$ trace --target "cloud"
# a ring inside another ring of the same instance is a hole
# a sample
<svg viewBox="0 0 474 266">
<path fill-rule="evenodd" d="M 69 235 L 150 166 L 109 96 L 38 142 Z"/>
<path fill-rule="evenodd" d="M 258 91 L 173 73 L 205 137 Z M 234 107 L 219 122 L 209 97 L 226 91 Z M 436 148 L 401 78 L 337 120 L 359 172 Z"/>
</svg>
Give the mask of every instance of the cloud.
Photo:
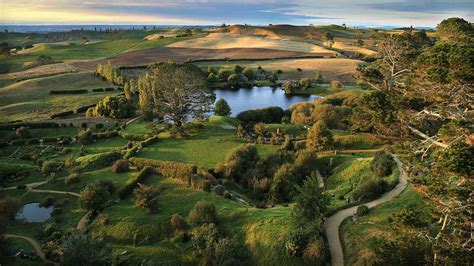
<svg viewBox="0 0 474 266">
<path fill-rule="evenodd" d="M 255 24 L 262 25 L 271 23 L 276 24 L 339 24 L 346 23 L 350 25 L 394 25 L 435 26 L 442 19 L 452 16 L 460 16 L 469 20 L 473 20 L 473 0 L 380 0 L 376 2 L 372 0 L 287 0 L 283 2 L 278 0 L 134 0 L 86 0 L 82 2 L 74 0 L 17 0 L 15 1 L 1 1 L 0 6 L 0 23 L 49 23 L 56 24 L 67 23 L 136 24 L 144 23 L 151 24 L 219 24 L 224 22 L 230 24 Z"/>
</svg>

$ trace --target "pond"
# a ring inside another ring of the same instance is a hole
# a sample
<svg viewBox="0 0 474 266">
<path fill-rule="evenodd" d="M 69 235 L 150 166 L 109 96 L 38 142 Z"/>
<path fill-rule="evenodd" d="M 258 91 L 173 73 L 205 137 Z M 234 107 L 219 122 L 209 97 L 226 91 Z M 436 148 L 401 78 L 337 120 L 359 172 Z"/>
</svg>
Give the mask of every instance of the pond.
<svg viewBox="0 0 474 266">
<path fill-rule="evenodd" d="M 53 210 L 53 206 L 48 207 L 46 208 L 42 207 L 41 208 L 39 203 L 28 203 L 30 204 L 25 204 L 18 212 L 15 218 L 17 220 L 22 220 L 28 222 L 43 222 L 49 219 Z"/>
<path fill-rule="evenodd" d="M 308 101 L 312 101 L 320 97 L 314 95 L 308 96 L 286 96 L 281 88 L 263 87 L 254 87 L 252 88 L 243 88 L 234 90 L 230 89 L 218 89 L 214 90 L 217 99 L 223 98 L 227 101 L 231 108 L 232 116 L 235 116 L 239 113 L 250 109 L 263 108 L 271 106 L 278 106 L 284 109 L 286 109 L 294 103 Z"/>
</svg>

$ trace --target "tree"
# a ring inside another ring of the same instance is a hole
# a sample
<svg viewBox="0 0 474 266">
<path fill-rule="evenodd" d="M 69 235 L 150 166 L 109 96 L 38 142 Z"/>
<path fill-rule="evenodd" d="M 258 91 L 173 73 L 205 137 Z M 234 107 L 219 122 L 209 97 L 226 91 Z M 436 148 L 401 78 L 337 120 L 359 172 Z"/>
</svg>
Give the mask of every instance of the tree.
<svg viewBox="0 0 474 266">
<path fill-rule="evenodd" d="M 320 71 L 319 70 L 316 74 L 315 82 L 318 84 L 322 84 L 324 81 L 324 79 Z"/>
<path fill-rule="evenodd" d="M 364 41 L 362 39 L 358 39 L 356 43 L 357 43 L 358 46 L 362 47 L 364 45 Z"/>
<path fill-rule="evenodd" d="M 258 123 L 254 125 L 254 129 L 256 136 L 263 137 L 265 137 L 267 133 L 267 128 L 266 124 L 262 123 Z"/>
<path fill-rule="evenodd" d="M 228 84 L 233 86 L 238 84 L 240 80 L 240 74 L 231 74 L 228 78 L 227 80 Z"/>
<path fill-rule="evenodd" d="M 332 134 L 327 128 L 325 124 L 321 122 L 316 122 L 311 128 L 308 133 L 306 145 L 308 149 L 315 151 L 322 151 L 327 150 L 333 147 L 333 142 L 334 142 Z"/>
<path fill-rule="evenodd" d="M 99 181 L 95 181 L 86 185 L 84 189 L 80 193 L 80 200 L 82 208 L 94 211 L 98 211 L 102 209 L 105 203 L 109 200 L 111 193 L 109 192 L 109 188 Z"/>
<path fill-rule="evenodd" d="M 215 206 L 213 204 L 204 202 L 205 201 L 198 201 L 194 206 L 190 213 L 189 212 L 188 220 L 191 225 L 198 226 L 204 224 L 212 223 L 216 223 L 217 221 L 217 214 Z"/>
<path fill-rule="evenodd" d="M 205 86 L 206 82 L 202 71 L 197 67 L 190 64 L 178 64 L 169 62 L 159 64 L 150 70 L 150 75 L 143 77 L 143 85 L 139 88 L 141 97 L 143 94 L 145 109 L 150 108 L 157 113 L 162 113 L 166 119 L 170 120 L 181 134 L 185 135 L 183 127 L 183 122 L 190 117 L 197 118 L 201 118 L 210 111 L 212 95 L 207 91 Z"/>
<path fill-rule="evenodd" d="M 304 88 L 305 89 L 310 88 L 312 83 L 311 79 L 307 78 L 302 78 L 299 82 L 300 86 Z"/>
<path fill-rule="evenodd" d="M 27 127 L 20 127 L 16 129 L 16 136 L 20 139 L 24 139 L 28 137 L 29 135 L 29 131 Z"/>
<path fill-rule="evenodd" d="M 441 42 L 451 44 L 462 44 L 470 42 L 474 37 L 474 28 L 473 24 L 461 18 L 453 17 L 454 18 L 449 18 L 442 21 L 437 27 L 436 33 Z"/>
<path fill-rule="evenodd" d="M 229 116 L 231 113 L 231 109 L 229 105 L 225 99 L 222 98 L 215 102 L 214 114 L 220 116 Z"/>
<path fill-rule="evenodd" d="M 155 212 L 158 208 L 158 201 L 157 197 L 159 194 L 159 189 L 155 187 L 143 185 L 144 184 L 138 184 L 138 189 L 137 187 L 134 191 L 135 195 L 135 206 L 140 208 L 144 208 L 148 209 L 151 213 Z"/>
<path fill-rule="evenodd" d="M 392 170 L 395 165 L 395 163 L 391 155 L 384 152 L 378 152 L 374 155 L 374 159 L 371 162 L 370 166 L 372 171 L 378 176 L 381 177 L 390 175 L 392 172 Z"/>
<path fill-rule="evenodd" d="M 333 47 L 331 46 L 333 46 L 335 42 L 334 40 L 334 36 L 329 32 L 325 32 L 323 36 L 324 41 L 325 45 L 331 48 Z"/>
<path fill-rule="evenodd" d="M 245 181 L 251 176 L 249 176 L 249 172 L 255 169 L 256 164 L 259 159 L 258 152 L 255 146 L 248 144 L 244 144 L 232 150 L 226 157 L 223 163 L 218 163 L 215 168 L 216 173 L 228 178 L 232 178 L 235 182 L 243 182 L 245 185 Z"/>
<path fill-rule="evenodd" d="M 247 67 L 243 69 L 242 74 L 246 76 L 248 79 L 249 80 L 253 80 L 255 78 L 253 69 L 249 67 Z"/>
<path fill-rule="evenodd" d="M 329 198 L 324 194 L 323 194 L 316 176 L 313 174 L 305 180 L 303 186 L 297 188 L 298 193 L 295 198 L 295 206 L 293 210 L 293 214 L 297 223 L 301 225 L 305 225 L 313 223 L 317 223 L 317 221 L 322 219 L 324 213 L 329 202 Z"/>
<path fill-rule="evenodd" d="M 135 111 L 135 108 L 131 102 L 124 96 L 107 96 L 97 104 L 94 110 L 94 116 L 102 116 L 120 119 L 124 118 L 128 118 L 134 115 Z"/>
<path fill-rule="evenodd" d="M 110 264 L 111 254 L 111 249 L 106 245 L 105 241 L 97 239 L 92 238 L 86 234 L 81 232 L 72 232 L 71 234 L 63 238 L 61 246 L 63 253 L 63 261 L 64 265 L 75 265 L 79 266 L 86 265 L 106 265 Z"/>
<path fill-rule="evenodd" d="M 115 173 L 119 173 L 127 171 L 129 169 L 129 165 L 127 160 L 120 159 L 120 160 L 115 161 L 115 162 L 112 166 L 112 171 Z"/>
<path fill-rule="evenodd" d="M 13 220 L 15 217 L 17 213 L 20 208 L 21 204 L 19 199 L 10 197 L 6 197 L 1 199 L 0 200 L 0 216 L 9 220 Z M 3 222 L 0 217 L 0 223 Z"/>
<path fill-rule="evenodd" d="M 235 74 L 241 74 L 243 70 L 243 67 L 239 65 L 234 65 L 233 68 L 232 72 Z"/>
</svg>

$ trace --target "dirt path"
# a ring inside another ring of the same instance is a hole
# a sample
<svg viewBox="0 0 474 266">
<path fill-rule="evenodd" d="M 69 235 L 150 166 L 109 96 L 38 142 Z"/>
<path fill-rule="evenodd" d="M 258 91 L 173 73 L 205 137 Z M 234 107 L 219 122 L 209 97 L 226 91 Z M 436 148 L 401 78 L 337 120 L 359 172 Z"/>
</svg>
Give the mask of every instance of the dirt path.
<svg viewBox="0 0 474 266">
<path fill-rule="evenodd" d="M 331 257 L 332 265 L 336 266 L 340 266 L 344 265 L 344 256 L 342 246 L 340 241 L 339 228 L 343 220 L 355 214 L 358 207 L 362 205 L 365 205 L 370 208 L 389 201 L 398 197 L 400 193 L 404 190 L 407 184 L 408 177 L 406 173 L 403 169 L 403 166 L 399 159 L 392 155 L 398 167 L 400 172 L 399 183 L 390 191 L 386 193 L 381 197 L 373 201 L 342 210 L 338 212 L 326 219 L 325 224 L 325 229 L 328 241 Z"/>
<path fill-rule="evenodd" d="M 12 234 L 5 234 L 5 238 L 20 238 L 25 240 L 29 242 L 33 247 L 38 256 L 45 262 L 49 263 L 53 263 L 51 261 L 47 260 L 45 255 L 41 248 L 41 245 L 35 240 L 29 237 L 25 236 L 18 235 Z"/>
</svg>

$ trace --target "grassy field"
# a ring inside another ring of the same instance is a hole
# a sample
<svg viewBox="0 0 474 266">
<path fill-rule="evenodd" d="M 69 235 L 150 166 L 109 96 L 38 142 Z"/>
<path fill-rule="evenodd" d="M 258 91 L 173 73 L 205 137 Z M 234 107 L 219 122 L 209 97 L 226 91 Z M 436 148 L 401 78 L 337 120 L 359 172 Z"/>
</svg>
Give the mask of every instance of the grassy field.
<svg viewBox="0 0 474 266">
<path fill-rule="evenodd" d="M 299 265 L 300 261 L 287 257 L 282 249 L 281 242 L 293 226 L 293 222 L 291 218 L 291 209 L 287 207 L 278 207 L 264 210 L 247 207 L 238 203 L 210 193 L 195 190 L 184 186 L 171 179 L 164 179 L 153 176 L 147 179 L 146 183 L 150 185 L 159 185 L 163 188 L 159 198 L 159 211 L 155 214 L 149 214 L 145 210 L 135 208 L 132 197 L 106 209 L 103 213 L 109 218 L 109 222 L 106 226 L 94 223 L 93 230 L 106 235 L 119 251 L 127 251 L 140 257 L 144 257 L 165 264 L 176 264 L 189 262 L 192 249 L 189 242 L 184 242 L 174 239 L 159 239 L 160 233 L 160 224 L 168 223 L 171 215 L 177 213 L 186 217 L 196 202 L 202 200 L 215 204 L 218 214 L 218 226 L 225 233 L 232 236 L 242 244 L 246 246 L 252 256 L 253 263 L 264 265 L 278 264 L 293 265 Z M 137 234 L 137 242 L 143 241 L 145 236 L 149 236 L 149 241 L 139 244 L 135 247 L 130 245 L 134 234 Z"/>
<path fill-rule="evenodd" d="M 65 74 L 49 77 L 28 80 L 16 83 L 0 89 L 0 121 L 10 121 L 20 119 L 30 119 L 47 118 L 51 113 L 73 110 L 78 107 L 92 104 L 97 102 L 107 95 L 117 94 L 117 91 L 113 92 L 94 93 L 90 92 L 85 94 L 75 95 L 50 95 L 48 91 L 53 90 L 86 89 L 110 87 L 111 84 L 95 76 L 91 73 L 77 73 Z"/>
<path fill-rule="evenodd" d="M 224 160 L 229 151 L 238 146 L 244 144 L 244 141 L 235 136 L 234 130 L 221 128 L 227 123 L 223 117 L 211 117 L 210 122 L 198 133 L 188 138 L 184 139 L 170 138 L 166 135 L 162 135 L 161 141 L 144 149 L 139 155 L 141 157 L 164 160 L 192 163 L 209 168 L 214 167 L 216 163 L 220 162 Z M 260 156 L 264 157 L 277 150 L 280 146 L 264 145 L 256 145 L 259 152 Z"/>
<path fill-rule="evenodd" d="M 338 208 L 347 204 L 346 199 L 350 199 L 352 203 L 351 195 L 354 189 L 371 180 L 376 180 L 380 179 L 370 170 L 370 163 L 373 159 L 370 157 L 366 158 L 353 155 L 338 155 L 339 159 L 336 163 L 337 167 L 333 170 L 333 174 L 326 179 L 326 192 L 333 197 L 332 198 L 329 208 L 332 209 Z M 382 177 L 390 184 L 394 184 L 398 181 L 399 173 L 398 168 L 394 168 L 393 172 L 390 176 Z"/>
<path fill-rule="evenodd" d="M 304 42 L 298 42 L 286 40 L 263 38 L 264 37 L 238 34 L 216 33 L 212 33 L 204 37 L 187 41 L 177 42 L 168 46 L 173 47 L 197 48 L 216 49 L 224 49 L 245 47 L 250 48 L 261 48 L 309 53 L 325 55 L 326 56 L 330 56 L 335 53 L 331 51 L 319 46 Z"/>
<path fill-rule="evenodd" d="M 395 235 L 389 218 L 395 213 L 399 212 L 405 209 L 409 209 L 418 212 L 421 219 L 431 223 L 429 206 L 426 205 L 420 195 L 409 185 L 397 199 L 378 206 L 371 209 L 368 215 L 360 217 L 354 222 L 349 219 L 344 221 L 340 228 L 341 235 L 344 245 L 344 249 L 345 259 L 348 265 L 371 264 L 376 257 L 376 251 L 382 242 L 380 239 L 392 239 Z"/>
<path fill-rule="evenodd" d="M 13 186 L 35 182 L 41 181 L 45 178 L 41 174 L 37 165 L 29 161 L 19 159 L 11 158 L 1 158 L 0 163 L 0 172 L 5 173 L 14 173 L 19 170 L 19 169 L 28 173 L 27 177 L 20 179 L 16 181 L 7 183 L 6 186 Z"/>
</svg>

